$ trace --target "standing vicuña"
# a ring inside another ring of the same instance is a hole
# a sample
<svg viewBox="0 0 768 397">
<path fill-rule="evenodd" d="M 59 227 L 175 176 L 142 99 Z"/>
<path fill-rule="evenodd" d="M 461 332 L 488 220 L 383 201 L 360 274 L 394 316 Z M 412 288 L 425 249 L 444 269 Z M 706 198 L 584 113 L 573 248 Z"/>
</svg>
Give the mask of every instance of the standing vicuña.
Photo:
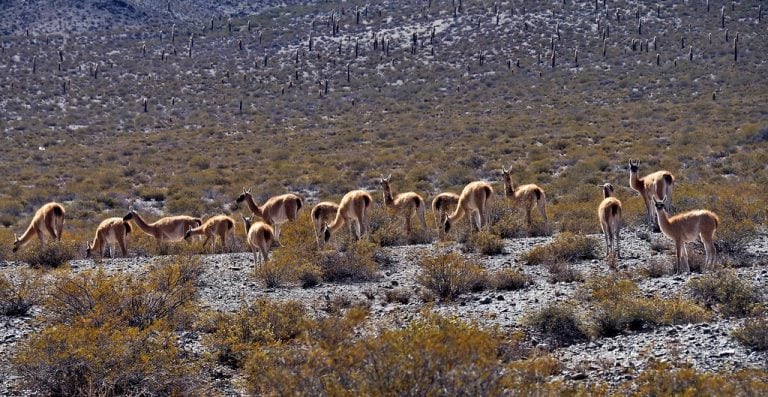
<svg viewBox="0 0 768 397">
<path fill-rule="evenodd" d="M 16 251 L 30 242 L 34 236 L 38 237 L 41 247 L 45 244 L 45 234 L 47 234 L 56 241 L 60 241 L 64 223 L 65 213 L 64 207 L 58 203 L 52 202 L 44 205 L 36 211 L 31 223 L 21 237 L 14 236 L 13 252 L 18 252 Z"/>
<path fill-rule="evenodd" d="M 380 182 L 383 188 L 383 197 L 386 206 L 394 211 L 395 215 L 402 214 L 405 219 L 405 229 L 407 234 L 410 235 L 412 231 L 411 226 L 411 217 L 415 211 L 424 229 L 427 228 L 425 217 L 425 201 L 421 196 L 414 192 L 409 192 L 393 195 L 390 182 L 391 180 L 391 173 L 387 178 L 381 175 Z"/>
<path fill-rule="evenodd" d="M 313 230 L 315 234 L 316 244 L 320 247 L 319 233 L 321 233 L 324 224 L 333 220 L 337 213 L 339 208 L 338 204 L 331 202 L 320 202 L 312 208 L 310 215 L 313 223 Z"/>
<path fill-rule="evenodd" d="M 614 197 L 615 190 L 613 185 L 609 183 L 597 186 L 603 189 L 604 198 L 600 204 L 598 210 L 598 216 L 602 230 L 604 234 L 606 246 L 606 260 L 608 260 L 611 267 L 615 267 L 614 260 L 620 258 L 620 229 L 622 225 L 622 205 L 621 201 Z"/>
<path fill-rule="evenodd" d="M 254 255 L 254 266 L 259 265 L 259 253 L 261 254 L 262 264 L 269 260 L 269 252 L 275 238 L 275 233 L 273 227 L 266 223 L 259 221 L 253 222 L 255 216 L 247 217 L 241 215 L 244 222 L 247 237 L 247 241 Z"/>
<path fill-rule="evenodd" d="M 322 231 L 323 237 L 326 244 L 330 239 L 332 234 L 342 227 L 347 224 L 350 234 L 359 240 L 364 235 L 368 233 L 368 210 L 372 201 L 372 197 L 366 192 L 362 190 L 353 190 L 344 195 L 340 203 L 334 221 L 330 224 L 325 224 Z"/>
<path fill-rule="evenodd" d="M 641 178 L 638 177 L 639 161 L 629 160 L 630 174 L 630 187 L 639 193 L 643 199 L 646 208 L 648 225 L 652 226 L 656 226 L 655 215 L 654 202 L 658 200 L 663 201 L 670 208 L 675 178 L 670 172 L 663 170 L 652 173 Z"/>
<path fill-rule="evenodd" d="M 213 238 L 213 245 L 212 252 L 215 252 L 216 240 L 217 236 L 221 242 L 223 251 L 226 251 L 227 247 L 227 236 L 232 234 L 234 232 L 235 222 L 231 217 L 224 215 L 218 215 L 210 218 L 201 225 L 197 227 L 188 229 L 183 237 L 186 240 L 193 236 L 201 235 L 205 235 L 205 239 L 203 243 L 203 249 L 206 253 L 206 246 L 209 240 Z"/>
<path fill-rule="evenodd" d="M 435 196 L 432 202 L 432 209 L 436 227 L 439 238 L 443 234 L 442 225 L 444 220 L 451 208 L 455 209 L 459 201 L 459 195 L 448 192 L 444 192 Z"/>
<path fill-rule="evenodd" d="M 300 197 L 294 194 L 285 194 L 272 197 L 262 206 L 258 206 L 255 202 L 251 194 L 251 189 L 246 190 L 244 187 L 243 192 L 236 200 L 238 204 L 245 201 L 252 213 L 274 228 L 275 235 L 274 240 L 281 245 L 280 240 L 280 229 L 282 224 L 287 222 L 296 220 L 298 212 L 302 207 L 303 201 Z"/>
<path fill-rule="evenodd" d="M 456 208 L 453 213 L 446 218 L 444 222 L 444 231 L 446 234 L 450 231 L 451 225 L 467 215 L 471 229 L 473 225 L 479 230 L 490 223 L 489 214 L 491 200 L 494 192 L 492 187 L 489 183 L 482 181 L 476 181 L 470 183 L 464 187 L 461 194 Z"/>
<path fill-rule="evenodd" d="M 123 217 L 124 221 L 133 220 L 141 231 L 155 238 L 159 247 L 164 241 L 178 241 L 184 239 L 187 230 L 202 225 L 201 219 L 188 216 L 172 216 L 162 218 L 153 223 L 147 223 L 135 210 L 131 205 L 128 214 Z"/>
<path fill-rule="evenodd" d="M 676 251 L 676 257 L 675 274 L 682 271 L 689 272 L 688 256 L 685 243 L 694 241 L 699 237 L 704 245 L 706 254 L 705 265 L 715 265 L 717 255 L 714 243 L 714 238 L 719 222 L 718 216 L 713 212 L 706 210 L 693 210 L 670 217 L 666 210 L 665 197 L 660 201 L 654 200 L 656 211 L 658 215 L 658 224 L 663 234 L 675 241 Z M 681 259 L 685 268 L 681 270 Z"/>
<path fill-rule="evenodd" d="M 127 251 L 126 240 L 128 235 L 132 230 L 129 222 L 119 217 L 112 217 L 102 221 L 97 228 L 95 236 L 92 243 L 87 243 L 86 258 L 90 257 L 93 251 L 98 252 L 99 257 L 103 258 L 105 248 L 109 250 L 110 257 L 112 257 L 112 247 L 116 242 L 119 246 L 123 257 L 127 256 Z"/>
<path fill-rule="evenodd" d="M 538 207 L 539 212 L 543 218 L 545 229 L 547 226 L 548 220 L 545 208 L 546 202 L 546 195 L 543 189 L 537 185 L 533 184 L 522 185 L 515 188 L 511 177 L 511 166 L 508 170 L 502 167 L 502 175 L 506 197 L 515 201 L 516 205 L 522 206 L 525 212 L 527 226 L 530 228 L 532 223 L 532 212 L 534 207 Z"/>
</svg>

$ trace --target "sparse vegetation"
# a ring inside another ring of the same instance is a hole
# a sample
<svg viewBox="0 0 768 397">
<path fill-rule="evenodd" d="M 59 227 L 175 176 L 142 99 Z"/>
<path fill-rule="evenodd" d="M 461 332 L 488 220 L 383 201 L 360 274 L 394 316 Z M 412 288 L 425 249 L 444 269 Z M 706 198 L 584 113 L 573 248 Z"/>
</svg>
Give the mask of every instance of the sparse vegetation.
<svg viewBox="0 0 768 397">
<path fill-rule="evenodd" d="M 686 285 L 693 299 L 701 304 L 715 309 L 725 316 L 731 316 L 740 317 L 750 315 L 757 306 L 763 300 L 763 296 L 757 288 L 749 281 L 742 278 L 732 269 L 721 269 L 714 273 L 708 274 L 692 279 Z"/>
<path fill-rule="evenodd" d="M 517 269 L 503 269 L 490 273 L 488 276 L 489 282 L 492 288 L 499 290 L 520 290 L 532 284 L 532 278 L 521 271 Z"/>
<path fill-rule="evenodd" d="M 56 268 L 67 264 L 67 262 L 78 257 L 78 247 L 73 241 L 52 241 L 41 247 L 36 243 L 22 249 L 19 253 L 20 259 L 33 267 L 40 268 Z"/>
<path fill-rule="evenodd" d="M 473 289 L 473 287 L 485 284 L 487 278 L 485 270 L 479 265 L 464 258 L 459 253 L 450 253 L 446 254 L 428 255 L 419 261 L 420 271 L 417 277 L 417 281 L 425 287 L 436 294 L 440 298 L 446 300 L 452 300 L 460 295 Z"/>
<path fill-rule="evenodd" d="M 583 321 L 579 318 L 575 309 L 569 305 L 558 303 L 549 305 L 528 315 L 525 320 L 526 324 L 547 337 L 552 339 L 557 345 L 568 345 L 582 341 L 587 340 L 587 335 Z"/>
<path fill-rule="evenodd" d="M 13 316 L 23 316 L 27 314 L 31 307 L 39 303 L 42 298 L 42 284 L 38 275 L 30 271 L 24 271 L 12 276 L 9 274 L 0 274 L 0 315 Z"/>
<path fill-rule="evenodd" d="M 597 258 L 598 252 L 598 247 L 597 243 L 593 238 L 582 235 L 578 235 L 568 232 L 563 232 L 556 237 L 552 242 L 545 245 L 535 247 L 522 255 L 521 259 L 529 265 L 549 265 L 561 262 L 569 263 L 578 260 Z"/>
<path fill-rule="evenodd" d="M 761 351 L 768 350 L 768 318 L 762 316 L 760 317 L 747 319 L 741 327 L 736 329 L 733 333 L 733 336 L 742 344 L 754 350 Z"/>
</svg>

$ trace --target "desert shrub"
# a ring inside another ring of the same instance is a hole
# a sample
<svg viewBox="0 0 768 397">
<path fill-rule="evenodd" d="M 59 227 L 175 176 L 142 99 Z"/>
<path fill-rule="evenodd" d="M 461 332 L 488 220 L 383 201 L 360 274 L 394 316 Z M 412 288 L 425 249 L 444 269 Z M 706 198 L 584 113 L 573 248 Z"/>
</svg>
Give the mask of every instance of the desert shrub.
<svg viewBox="0 0 768 397">
<path fill-rule="evenodd" d="M 0 315 L 15 316 L 23 316 L 27 314 L 30 308 L 40 302 L 43 287 L 38 275 L 30 271 L 22 271 L 14 275 L 8 274 L 0 274 Z"/>
<path fill-rule="evenodd" d="M 89 390 L 98 395 L 129 395 L 145 393 L 159 395 L 189 394 L 200 388 L 197 363 L 183 357 L 176 345 L 177 336 L 161 323 L 143 329 L 119 326 L 113 324 L 97 325 L 77 321 L 71 324 L 64 324 L 47 328 L 23 342 L 14 358 L 14 364 L 26 387 L 38 393 L 49 395 L 79 395 Z"/>
<path fill-rule="evenodd" d="M 745 320 L 744 324 L 733 332 L 733 337 L 745 346 L 758 351 L 768 350 L 768 317 L 759 317 Z"/>
<path fill-rule="evenodd" d="M 592 278 L 586 283 L 585 287 L 594 306 L 592 314 L 593 331 L 596 336 L 613 336 L 626 331 L 635 331 L 658 325 L 665 325 L 695 323 L 706 321 L 711 318 L 711 314 L 705 309 L 693 303 L 678 297 L 669 299 L 644 296 L 635 283 L 628 279 L 610 276 Z"/>
<path fill-rule="evenodd" d="M 729 222 L 724 222 L 721 218 L 721 222 L 716 233 L 715 244 L 719 254 L 723 253 L 736 256 L 744 253 L 746 248 L 758 237 L 758 228 L 756 223 L 750 219 L 733 220 Z"/>
<path fill-rule="evenodd" d="M 737 317 L 749 315 L 762 300 L 762 294 L 751 282 L 742 278 L 732 269 L 721 269 L 716 272 L 692 279 L 687 282 L 686 286 L 692 298 L 704 306 L 716 308 L 722 315 Z"/>
<path fill-rule="evenodd" d="M 575 309 L 569 305 L 561 303 L 555 303 L 533 312 L 526 315 L 523 321 L 528 326 L 550 339 L 558 346 L 565 346 L 588 339 L 585 330 L 585 326 L 578 316 Z"/>
<path fill-rule="evenodd" d="M 570 264 L 566 262 L 555 262 L 545 266 L 548 272 L 547 281 L 552 283 L 564 282 L 562 283 L 581 282 L 585 280 L 582 274 Z"/>
<path fill-rule="evenodd" d="M 163 260 L 151 267 L 147 274 L 139 277 L 123 274 L 108 275 L 103 270 L 61 275 L 52 283 L 46 308 L 54 322 L 72 324 L 78 321 L 96 326 L 107 324 L 118 324 L 143 329 L 160 319 L 178 328 L 189 322 L 193 310 L 197 284 L 202 268 L 199 259 L 184 257 Z"/>
<path fill-rule="evenodd" d="M 38 268 L 56 268 L 66 264 L 71 260 L 75 259 L 78 255 L 78 248 L 77 244 L 71 241 L 64 240 L 60 241 L 50 241 L 41 247 L 36 241 L 20 250 L 19 255 L 20 260 L 29 264 L 30 266 Z"/>
<path fill-rule="evenodd" d="M 181 352 L 177 346 L 177 327 L 188 324 L 194 311 L 194 296 L 200 271 L 199 263 L 186 260 L 173 263 L 166 263 L 153 267 L 142 278 L 119 274 L 108 276 L 103 271 L 61 275 L 54 281 L 46 307 L 48 318 L 53 324 L 26 340 L 21 346 L 14 360 L 14 365 L 27 387 L 39 393 L 49 395 L 75 395 L 89 391 L 99 394 L 112 395 L 145 393 L 165 395 L 176 394 L 188 394 L 200 388 L 198 363 Z"/>
<path fill-rule="evenodd" d="M 323 274 L 322 270 L 318 265 L 314 264 L 305 264 L 296 269 L 296 276 L 301 285 L 302 288 L 310 288 L 319 285 L 322 279 Z"/>
<path fill-rule="evenodd" d="M 13 232 L 9 229 L 4 228 L 0 228 L 0 261 L 10 259 L 12 256 L 12 248 L 14 240 L 13 237 Z"/>
<path fill-rule="evenodd" d="M 488 231 L 483 230 L 470 235 L 469 239 L 465 247 L 470 251 L 487 255 L 497 255 L 503 253 L 504 243 L 500 237 Z"/>
<path fill-rule="evenodd" d="M 303 305 L 297 301 L 280 302 L 263 299 L 259 299 L 249 304 L 244 306 L 235 313 L 228 314 L 218 313 L 213 321 L 213 331 L 209 337 L 209 343 L 212 347 L 219 362 L 238 368 L 242 366 L 249 351 L 256 346 L 289 341 L 301 335 L 308 325 L 309 319 Z"/>
<path fill-rule="evenodd" d="M 269 260 L 256 266 L 255 271 L 256 277 L 262 280 L 267 288 L 276 288 L 281 286 L 292 276 L 292 270 L 289 264 L 284 261 Z"/>
<path fill-rule="evenodd" d="M 492 206 L 491 213 L 491 231 L 495 234 L 502 238 L 510 239 L 513 238 L 519 238 L 528 236 L 528 232 L 525 225 L 524 216 L 518 212 L 510 210 L 500 205 Z"/>
<path fill-rule="evenodd" d="M 458 253 L 450 253 L 446 254 L 427 255 L 419 261 L 420 270 L 417 276 L 417 281 L 424 286 L 433 292 L 442 299 L 451 300 L 479 285 L 484 283 L 487 278 L 485 271 L 481 266 L 473 262 L 467 260 Z"/>
<path fill-rule="evenodd" d="M 320 268 L 322 269 L 323 279 L 328 282 L 343 281 L 351 281 L 356 282 L 377 280 L 380 276 L 379 271 L 379 264 L 377 261 L 377 247 L 375 244 L 362 240 L 348 244 L 343 251 L 323 252 L 320 261 Z"/>
<path fill-rule="evenodd" d="M 701 372 L 688 365 L 679 366 L 659 361 L 652 361 L 646 369 L 635 379 L 627 382 L 621 386 L 621 390 L 633 390 L 632 396 L 660 396 L 683 395 L 712 396 L 726 395 L 733 396 L 748 396 L 765 395 L 768 391 L 768 375 L 765 371 L 750 369 L 745 369 L 715 373 L 711 372 Z"/>
<path fill-rule="evenodd" d="M 532 278 L 521 271 L 517 269 L 502 269 L 492 273 L 488 276 L 489 282 L 492 288 L 499 290 L 519 290 L 525 288 L 533 283 Z"/>
<path fill-rule="evenodd" d="M 356 340 L 350 336 L 359 320 L 331 318 L 314 327 L 310 334 L 313 340 L 302 346 L 282 350 L 262 349 L 249 357 L 246 367 L 246 376 L 250 393 L 262 395 L 290 395 L 301 394 L 322 395 L 344 393 L 359 395 L 497 395 L 511 388 L 522 393 L 530 393 L 543 387 L 547 378 L 558 371 L 557 361 L 546 357 L 511 362 L 508 366 L 503 360 L 503 351 L 523 351 L 515 346 L 523 342 L 519 339 L 505 340 L 500 336 L 459 320 L 430 314 L 422 319 L 413 321 L 403 329 L 385 330 L 379 336 Z"/>
<path fill-rule="evenodd" d="M 598 219 L 596 213 L 597 204 L 599 204 L 599 199 L 596 203 L 595 197 L 599 197 L 599 193 L 591 186 L 577 188 L 586 190 L 585 197 L 581 200 L 568 196 L 560 198 L 557 202 L 547 206 L 552 219 L 559 224 L 561 233 L 586 234 L 595 234 L 601 231 Z"/>
<path fill-rule="evenodd" d="M 597 258 L 598 252 L 598 244 L 593 238 L 568 232 L 559 233 L 553 241 L 545 245 L 535 247 L 522 255 L 521 259 L 528 264 L 533 265 L 550 264 L 558 262 L 573 262 L 578 260 L 593 259 Z"/>
<path fill-rule="evenodd" d="M 650 278 L 658 278 L 670 274 L 672 269 L 668 265 L 667 261 L 656 256 L 647 261 L 645 265 L 641 268 L 641 272 L 646 276 Z"/>
<path fill-rule="evenodd" d="M 410 300 L 412 295 L 411 291 L 405 288 L 385 289 L 384 296 L 386 303 L 393 303 L 408 304 Z"/>
</svg>

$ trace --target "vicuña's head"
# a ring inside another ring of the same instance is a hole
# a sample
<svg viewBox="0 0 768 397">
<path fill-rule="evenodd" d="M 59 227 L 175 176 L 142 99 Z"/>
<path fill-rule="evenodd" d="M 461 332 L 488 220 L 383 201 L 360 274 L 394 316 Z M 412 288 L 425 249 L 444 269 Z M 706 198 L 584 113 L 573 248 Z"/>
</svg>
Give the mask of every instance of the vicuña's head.
<svg viewBox="0 0 768 397">
<path fill-rule="evenodd" d="M 657 210 L 658 211 L 666 211 L 665 205 L 664 203 L 667 199 L 666 195 L 665 197 L 661 200 L 663 201 L 657 201 L 654 196 L 654 201 L 655 207 Z"/>
<path fill-rule="evenodd" d="M 190 238 L 191 236 L 192 227 L 190 226 L 185 233 L 184 238 L 186 240 Z"/>
<path fill-rule="evenodd" d="M 611 197 L 614 195 L 615 189 L 613 185 L 609 183 L 605 183 L 601 185 L 597 185 L 597 187 L 601 188 L 603 190 L 604 196 L 605 197 Z"/>
<path fill-rule="evenodd" d="M 321 231 L 322 236 L 323 234 L 323 239 L 324 243 L 326 243 L 330 240 L 331 236 L 331 232 L 329 227 L 327 223 L 324 223 L 322 228 Z"/>
<path fill-rule="evenodd" d="M 505 193 L 507 196 L 514 195 L 514 190 L 511 175 L 512 166 L 511 166 L 507 169 L 503 167 L 502 168 L 501 170 L 502 174 L 502 180 L 505 186 Z"/>
<path fill-rule="evenodd" d="M 639 159 L 638 161 L 634 161 L 630 159 L 629 162 L 629 167 L 631 172 L 637 172 L 639 169 Z"/>
<path fill-rule="evenodd" d="M 449 233 L 451 226 L 451 224 L 450 217 L 445 217 L 443 224 L 444 231 L 446 234 Z"/>
<path fill-rule="evenodd" d="M 382 176 L 384 175 L 382 173 L 380 176 L 380 182 L 382 186 L 385 190 L 389 190 L 390 186 L 391 177 L 392 175 L 390 174 L 386 177 Z"/>
<path fill-rule="evenodd" d="M 247 191 L 245 187 L 244 186 L 243 191 L 238 197 L 236 200 L 237 203 L 239 203 L 243 202 L 246 198 L 251 196 L 251 192 L 252 188 L 248 188 Z"/>
<path fill-rule="evenodd" d="M 244 222 L 246 235 L 247 235 L 253 222 L 254 217 L 253 216 L 249 217 L 245 217 L 245 216 L 241 214 L 241 217 L 243 221 Z"/>
<path fill-rule="evenodd" d="M 14 253 L 18 251 L 20 245 L 20 241 L 16 234 L 14 232 L 14 240 L 12 252 L 14 252 Z"/>
<path fill-rule="evenodd" d="M 123 218 L 124 221 L 127 221 L 131 220 L 136 212 L 133 206 L 129 206 L 129 212 Z"/>
<path fill-rule="evenodd" d="M 92 253 L 93 247 L 90 243 L 86 243 L 86 256 L 84 257 L 88 258 L 90 257 Z"/>
</svg>

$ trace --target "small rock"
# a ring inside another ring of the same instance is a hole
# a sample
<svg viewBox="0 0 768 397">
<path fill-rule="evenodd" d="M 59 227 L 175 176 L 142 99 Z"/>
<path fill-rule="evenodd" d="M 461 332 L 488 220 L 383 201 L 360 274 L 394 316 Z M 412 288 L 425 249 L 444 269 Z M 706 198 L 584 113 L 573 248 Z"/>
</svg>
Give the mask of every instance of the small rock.
<svg viewBox="0 0 768 397">
<path fill-rule="evenodd" d="M 587 378 L 587 375 L 584 373 L 577 373 L 570 376 L 568 377 L 572 380 L 583 380 Z"/>
<path fill-rule="evenodd" d="M 398 281 L 394 280 L 391 281 L 392 286 L 397 286 L 399 285 Z"/>
<path fill-rule="evenodd" d="M 505 299 L 503 295 L 499 295 L 495 298 L 500 301 L 504 301 Z"/>
<path fill-rule="evenodd" d="M 726 349 L 728 350 L 723 350 L 718 353 L 718 356 L 721 357 L 731 356 L 731 355 L 735 354 L 735 350 L 731 349 Z"/>
<path fill-rule="evenodd" d="M 490 304 L 492 301 L 493 300 L 489 297 L 487 297 L 481 300 L 480 301 L 481 304 Z"/>
</svg>

